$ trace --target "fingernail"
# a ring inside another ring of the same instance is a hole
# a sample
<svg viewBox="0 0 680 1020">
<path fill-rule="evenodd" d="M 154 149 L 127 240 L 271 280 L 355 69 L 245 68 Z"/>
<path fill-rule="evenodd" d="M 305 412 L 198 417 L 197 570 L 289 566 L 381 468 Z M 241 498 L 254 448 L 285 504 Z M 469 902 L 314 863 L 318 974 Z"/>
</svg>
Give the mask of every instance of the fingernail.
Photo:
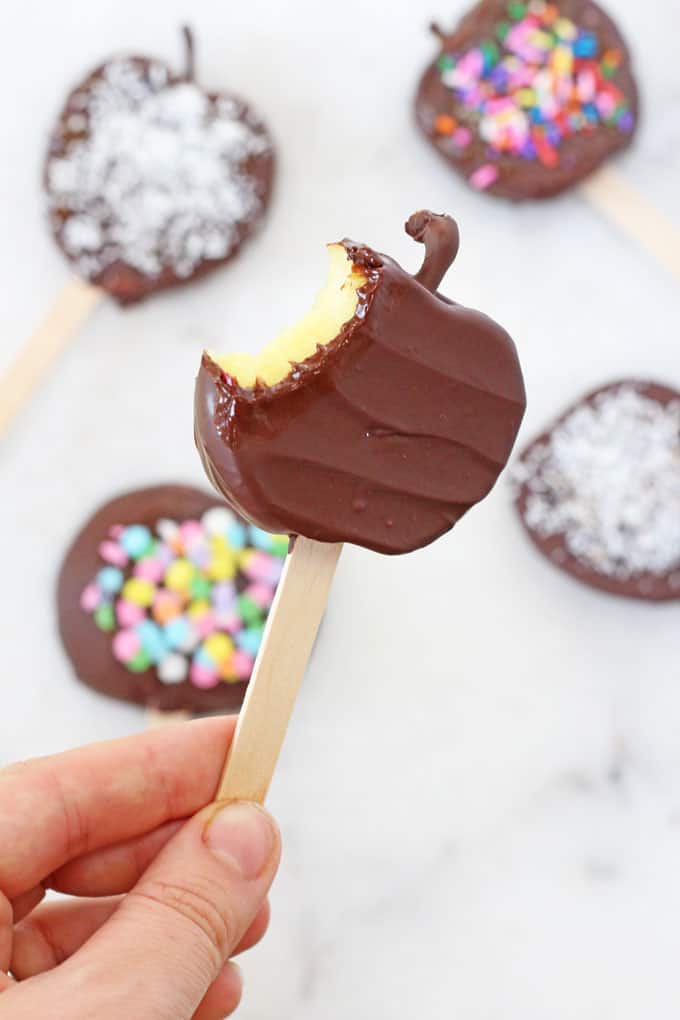
<svg viewBox="0 0 680 1020">
<path fill-rule="evenodd" d="M 243 879 L 250 880 L 258 878 L 264 870 L 273 852 L 275 839 L 273 825 L 269 815 L 262 809 L 254 804 L 242 802 L 236 802 L 219 809 L 207 826 L 204 835 L 206 845 L 221 856 L 229 858 Z"/>
</svg>

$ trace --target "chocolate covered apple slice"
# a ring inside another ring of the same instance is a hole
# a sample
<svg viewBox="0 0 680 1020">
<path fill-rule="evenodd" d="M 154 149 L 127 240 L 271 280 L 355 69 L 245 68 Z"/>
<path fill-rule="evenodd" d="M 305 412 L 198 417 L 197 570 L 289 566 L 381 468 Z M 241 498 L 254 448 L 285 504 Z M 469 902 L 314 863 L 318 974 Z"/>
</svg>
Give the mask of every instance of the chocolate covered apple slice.
<svg viewBox="0 0 680 1020">
<path fill-rule="evenodd" d="M 591 0 L 481 0 L 450 33 L 435 27 L 441 50 L 420 81 L 416 102 L 417 119 L 422 130 L 439 151 L 473 188 L 511 199 L 548 197 L 574 185 L 614 153 L 630 144 L 637 125 L 638 98 L 629 52 L 616 24 Z"/>
<path fill-rule="evenodd" d="M 168 484 L 131 491 L 105 502 L 79 530 L 63 560 L 57 587 L 59 631 L 77 677 L 85 684 L 106 695 L 140 704 L 163 713 L 237 710 L 243 698 L 287 552 L 288 537 L 266 534 L 244 521 L 213 494 L 184 485 Z"/>
<path fill-rule="evenodd" d="M 270 199 L 274 168 L 272 141 L 262 121 L 241 99 L 226 93 L 207 92 L 195 82 L 192 34 L 185 28 L 186 64 L 180 74 L 154 58 L 134 56 L 113 58 L 92 71 L 69 95 L 50 139 L 44 174 L 50 227 L 56 241 L 78 278 L 59 300 L 52 316 L 28 345 L 0 389 L 0 432 L 75 328 L 101 296 L 109 295 L 122 305 L 137 302 L 161 290 L 182 285 L 229 262 L 260 222 Z"/>
<path fill-rule="evenodd" d="M 535 546 L 551 563 L 589 586 L 617 595 L 654 601 L 680 600 L 680 392 L 668 386 L 646 380 L 625 380 L 601 387 L 579 400 L 525 449 L 515 469 L 516 505 L 522 523 Z"/>
<path fill-rule="evenodd" d="M 509 457 L 525 409 L 524 385 L 514 344 L 505 330 L 483 314 L 454 303 L 436 290 L 458 250 L 458 230 L 452 218 L 421 212 L 411 217 L 405 229 L 427 249 L 421 270 L 413 277 L 388 256 L 346 240 L 330 246 L 329 280 L 310 313 L 256 356 L 204 354 L 194 397 L 196 442 L 209 478 L 234 508 L 261 527 L 297 535 L 284 572 L 227 767 L 222 795 L 261 798 L 266 792 L 298 684 L 304 668 L 343 541 L 386 553 L 411 552 L 443 534 L 490 491 Z"/>
<path fill-rule="evenodd" d="M 427 139 L 474 190 L 515 201 L 548 198 L 580 184 L 580 192 L 619 229 L 630 235 L 676 276 L 680 277 L 680 240 L 677 230 L 617 173 L 612 158 L 630 145 L 639 123 L 638 91 L 629 50 L 616 22 L 594 0 L 479 0 L 451 30 L 433 26 L 439 50 L 419 81 L 415 104 L 417 124 Z"/>
</svg>

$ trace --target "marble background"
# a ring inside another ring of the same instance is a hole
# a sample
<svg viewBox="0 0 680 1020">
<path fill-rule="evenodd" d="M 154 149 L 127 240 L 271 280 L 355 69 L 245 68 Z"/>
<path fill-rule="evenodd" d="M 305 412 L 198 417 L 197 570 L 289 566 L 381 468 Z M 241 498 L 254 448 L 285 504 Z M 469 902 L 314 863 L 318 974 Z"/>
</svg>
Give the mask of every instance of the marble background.
<svg viewBox="0 0 680 1020">
<path fill-rule="evenodd" d="M 638 1020 L 671 1015 L 680 994 L 680 607 L 627 604 L 582 588 L 537 558 L 514 520 L 507 483 L 445 539 L 421 553 L 395 560 L 347 548 L 271 796 L 286 844 L 269 937 L 247 960 L 242 1020 L 373 1020 L 377 1017 L 477 1020 Z M 83 516 L 121 488 L 170 479 L 202 481 L 191 437 L 191 390 L 202 345 L 258 347 L 304 308 L 324 269 L 324 242 L 348 234 L 373 243 L 415 269 L 420 257 L 401 230 L 406 215 L 425 204 L 457 215 L 463 247 L 444 289 L 458 301 L 483 307 L 515 335 L 524 362 L 530 400 L 523 438 L 586 388 L 625 374 L 652 376 L 680 386 L 678 283 L 611 227 L 576 193 L 547 205 L 513 208 L 467 191 L 415 134 L 409 104 L 418 73 L 432 52 L 427 20 L 454 21 L 463 4 L 376 0 L 366 6 L 251 0 L 245 4 L 66 0 L 58 5 L 25 0 L 5 13 L 0 85 L 4 99 L 0 169 L 0 368 L 4 367 L 67 280 L 67 270 L 47 237 L 38 189 L 44 141 L 61 98 L 74 79 L 111 50 L 132 48 L 179 60 L 178 23 L 189 15 L 197 31 L 200 74 L 207 85 L 240 89 L 266 116 L 280 147 L 279 189 L 266 229 L 231 268 L 192 288 L 123 313 L 108 302 L 96 311 L 0 449 L 0 634 L 3 652 L 0 763 L 142 729 L 141 712 L 100 698 L 74 682 L 56 636 L 52 589 L 62 550 Z M 618 161 L 620 172 L 680 227 L 680 78 L 673 27 L 680 23 L 680 0 L 655 5 L 610 0 L 634 45 L 646 115 L 635 150 Z"/>
</svg>

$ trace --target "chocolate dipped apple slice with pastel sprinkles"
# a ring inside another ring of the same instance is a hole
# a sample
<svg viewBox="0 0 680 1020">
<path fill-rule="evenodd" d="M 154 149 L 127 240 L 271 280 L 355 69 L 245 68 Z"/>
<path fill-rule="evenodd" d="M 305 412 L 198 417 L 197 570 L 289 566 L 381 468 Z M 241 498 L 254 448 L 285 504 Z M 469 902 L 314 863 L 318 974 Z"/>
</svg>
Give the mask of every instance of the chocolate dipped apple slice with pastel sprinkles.
<svg viewBox="0 0 680 1020">
<path fill-rule="evenodd" d="M 131 56 L 113 58 L 92 71 L 69 95 L 51 137 L 43 175 L 50 229 L 75 278 L 66 286 L 44 323 L 26 344 L 0 384 L 0 435 L 82 322 L 101 299 L 108 295 L 121 305 L 130 305 L 163 290 L 183 285 L 227 263 L 258 226 L 268 205 L 274 174 L 272 141 L 262 121 L 240 98 L 224 93 L 206 92 L 195 82 L 193 37 L 185 28 L 186 66 L 180 74 L 154 58 Z"/>
<path fill-rule="evenodd" d="M 59 631 L 77 678 L 104 695 L 144 705 L 154 718 L 167 719 L 175 714 L 239 709 L 250 677 L 287 552 L 288 536 L 266 534 L 240 517 L 215 495 L 186 485 L 166 484 L 127 492 L 107 501 L 81 526 L 64 559 L 59 576 L 57 592 Z"/>
<path fill-rule="evenodd" d="M 408 234 L 426 246 L 422 269 L 412 277 L 387 255 L 347 240 L 329 246 L 329 279 L 309 313 L 256 356 L 204 354 L 195 393 L 195 437 L 207 475 L 233 508 L 261 528 L 292 535 L 292 543 L 226 767 L 220 796 L 264 800 L 344 541 L 387 554 L 411 552 L 441 536 L 490 491 L 509 458 L 525 408 L 524 384 L 514 344 L 504 329 L 483 314 L 451 302 L 437 290 L 458 249 L 458 229 L 452 218 L 420 211 L 405 224 Z"/>
</svg>

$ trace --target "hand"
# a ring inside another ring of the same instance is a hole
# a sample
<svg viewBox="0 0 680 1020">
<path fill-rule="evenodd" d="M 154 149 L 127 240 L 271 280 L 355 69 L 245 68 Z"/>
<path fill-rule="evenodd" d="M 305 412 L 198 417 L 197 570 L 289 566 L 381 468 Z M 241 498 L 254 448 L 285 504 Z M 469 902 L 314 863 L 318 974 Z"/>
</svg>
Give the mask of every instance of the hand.
<svg viewBox="0 0 680 1020">
<path fill-rule="evenodd" d="M 119 1020 L 128 1016 L 151 1020 L 218 1020 L 236 1009 L 241 991 L 239 972 L 228 958 L 258 942 L 268 925 L 267 893 L 280 858 L 279 832 L 265 811 L 250 803 L 203 807 L 214 797 L 226 749 L 233 734 L 234 720 L 222 718 L 187 723 L 10 767 L 0 772 L 0 1020 L 35 1020 L 46 1016 L 67 1020 Z M 40 905 L 47 887 L 79 898 Z"/>
</svg>

